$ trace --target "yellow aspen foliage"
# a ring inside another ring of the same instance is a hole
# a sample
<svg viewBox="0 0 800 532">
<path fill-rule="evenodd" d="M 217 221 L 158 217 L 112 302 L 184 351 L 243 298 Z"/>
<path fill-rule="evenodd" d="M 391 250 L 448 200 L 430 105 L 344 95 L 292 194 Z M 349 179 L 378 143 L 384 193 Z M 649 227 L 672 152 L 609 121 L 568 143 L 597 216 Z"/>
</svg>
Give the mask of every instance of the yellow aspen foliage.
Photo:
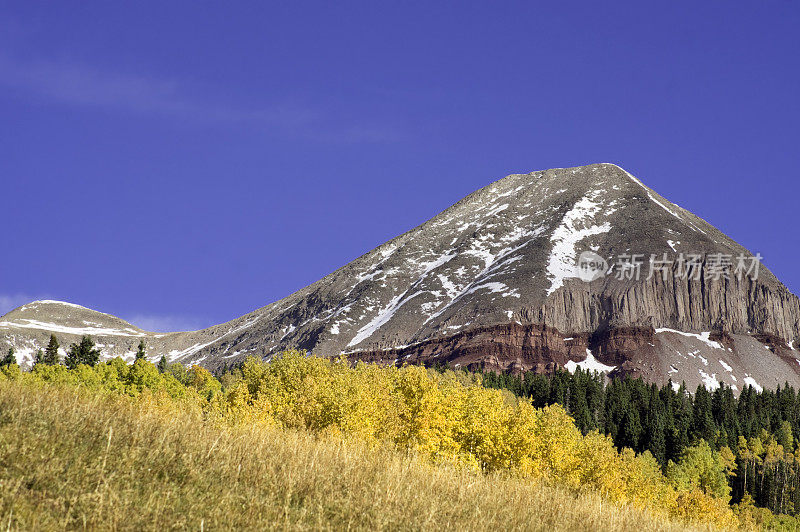
<svg viewBox="0 0 800 532">
<path fill-rule="evenodd" d="M 401 448 L 416 449 L 435 458 L 455 457 L 459 449 L 453 437 L 453 431 L 457 413 L 452 411 L 453 402 L 452 397 L 448 399 L 445 389 L 429 376 L 424 368 L 413 366 L 407 366 L 396 372 L 394 376 L 391 389 L 393 402 L 396 408 L 398 429 L 395 436 L 395 441 Z"/>
<path fill-rule="evenodd" d="M 677 506 L 672 515 L 688 522 L 701 522 L 710 523 L 721 529 L 736 529 L 739 523 L 733 511 L 724 499 L 713 497 L 698 489 L 688 491 L 680 491 L 677 496 Z"/>
<path fill-rule="evenodd" d="M 17 380 L 21 377 L 22 373 L 19 365 L 15 364 L 8 364 L 0 367 L 0 379 L 13 381 Z"/>
<path fill-rule="evenodd" d="M 561 406 L 553 405 L 544 408 L 538 413 L 537 436 L 532 454 L 534 460 L 540 463 L 538 468 L 546 478 L 565 483 L 568 487 L 579 488 L 581 479 L 584 473 L 580 450 L 583 443 L 583 437 L 571 418 Z"/>
<path fill-rule="evenodd" d="M 721 463 L 725 472 L 726 476 L 735 476 L 735 471 L 737 467 L 736 458 L 734 454 L 731 449 L 727 446 L 722 446 L 718 451 Z"/>
<path fill-rule="evenodd" d="M 32 384 L 59 383 L 130 395 L 157 408 L 184 407 L 198 412 L 198 420 L 238 426 L 258 425 L 307 431 L 332 441 L 355 440 L 377 446 L 388 445 L 441 462 L 487 472 L 499 472 L 562 485 L 577 491 L 597 491 L 609 500 L 697 522 L 711 523 L 724 528 L 737 521 L 728 504 L 727 477 L 734 466 L 730 449 L 713 452 L 705 441 L 687 449 L 680 463 L 669 465 L 666 478 L 649 452 L 638 455 L 629 449 L 617 450 L 610 438 L 595 431 L 583 435 L 563 407 L 555 405 L 537 409 L 526 401 L 482 386 L 478 376 L 452 371 L 441 373 L 417 366 L 389 367 L 360 363 L 353 365 L 344 358 L 326 359 L 288 350 L 268 362 L 249 357 L 226 383 L 226 388 L 206 369 L 193 365 L 180 381 L 171 373 L 162 373 L 151 363 L 141 359 L 129 366 L 121 360 L 69 370 L 61 366 L 37 365 L 31 372 L 21 373 L 15 364 L 2 369 L 0 379 L 20 379 Z M 739 442 L 753 457 L 764 456 L 766 461 L 785 454 L 783 447 L 771 437 Z M 745 506 L 740 511 L 754 520 L 758 513 Z"/>
<path fill-rule="evenodd" d="M 688 492 L 698 490 L 723 500 L 727 503 L 730 498 L 730 487 L 727 481 L 727 474 L 726 465 L 718 452 L 712 450 L 706 441 L 702 440 L 699 443 L 684 450 L 678 463 L 669 462 L 666 474 L 676 489 Z"/>
<path fill-rule="evenodd" d="M 781 516 L 776 516 L 767 508 L 756 507 L 752 497 L 749 493 L 743 497 L 742 501 L 733 507 L 734 514 L 736 515 L 739 523 L 739 528 L 743 530 L 782 530 L 780 529 L 790 530 L 794 528 L 789 526 L 781 527 L 778 521 Z"/>
<path fill-rule="evenodd" d="M 209 398 L 216 393 L 221 391 L 221 383 L 206 369 L 197 365 L 193 365 L 188 372 L 188 385 L 192 386 L 201 394 Z"/>
</svg>

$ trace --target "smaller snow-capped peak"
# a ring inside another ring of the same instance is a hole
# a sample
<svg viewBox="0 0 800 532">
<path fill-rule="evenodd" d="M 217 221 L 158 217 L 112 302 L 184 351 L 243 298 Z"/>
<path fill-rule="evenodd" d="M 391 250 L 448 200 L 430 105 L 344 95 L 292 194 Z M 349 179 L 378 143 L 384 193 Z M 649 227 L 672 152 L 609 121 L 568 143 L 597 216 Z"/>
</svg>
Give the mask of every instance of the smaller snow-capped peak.
<svg viewBox="0 0 800 532">
<path fill-rule="evenodd" d="M 145 334 L 142 330 L 127 322 L 113 315 L 96 311 L 80 305 L 64 301 L 50 300 L 37 300 L 21 306 L 0 317 L 0 328 L 19 330 L 27 329 L 44 331 L 48 330 L 55 333 L 81 335 L 98 335 L 141 336 Z"/>
<path fill-rule="evenodd" d="M 19 309 L 27 309 L 35 306 L 42 305 L 58 305 L 66 307 L 69 307 L 86 310 L 91 310 L 86 307 L 76 304 L 64 301 L 44 299 L 42 300 L 36 300 L 30 303 L 24 305 Z"/>
</svg>

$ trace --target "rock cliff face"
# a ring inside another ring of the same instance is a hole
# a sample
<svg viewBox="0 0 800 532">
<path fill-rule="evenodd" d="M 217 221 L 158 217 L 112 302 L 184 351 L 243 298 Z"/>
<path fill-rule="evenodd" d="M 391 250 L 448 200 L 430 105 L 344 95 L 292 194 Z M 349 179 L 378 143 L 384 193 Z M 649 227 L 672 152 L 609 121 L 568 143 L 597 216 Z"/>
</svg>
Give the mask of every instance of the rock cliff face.
<svg viewBox="0 0 800 532">
<path fill-rule="evenodd" d="M 704 260 L 700 267 L 700 280 L 680 278 L 675 271 L 664 278 L 658 275 L 635 283 L 594 282 L 590 285 L 570 281 L 569 288 L 554 293 L 541 308 L 528 314 L 529 320 L 565 331 L 591 331 L 607 327 L 633 326 L 677 329 L 685 331 L 714 331 L 746 334 L 754 331 L 790 340 L 797 338 L 800 327 L 800 310 L 797 297 L 780 284 L 768 279 L 757 281 L 747 276 L 715 279 L 706 279 L 707 268 Z"/>
<path fill-rule="evenodd" d="M 31 303 L 0 318 L 0 341 L 16 347 L 25 363 L 55 330 L 64 344 L 77 340 L 92 321 L 107 329 L 93 332 L 110 356 L 131 356 L 140 338 L 145 338 L 152 356 L 215 367 L 236 363 L 247 356 L 270 357 L 284 348 L 300 348 L 325 357 L 345 352 L 349 357 L 391 363 L 437 363 L 510 370 L 584 367 L 611 373 L 640 375 L 657 382 L 686 380 L 688 386 L 730 384 L 740 389 L 746 384 L 773 387 L 785 381 L 800 384 L 800 352 L 796 351 L 800 330 L 800 303 L 762 264 L 756 276 L 737 269 L 741 265 L 753 266 L 752 254 L 701 219 L 662 198 L 624 170 L 610 163 L 511 175 L 468 196 L 429 221 L 392 240 L 302 290 L 233 321 L 200 331 L 160 334 L 147 333 L 107 315 L 54 302 Z M 577 260 L 583 252 L 605 263 L 592 282 L 584 282 Z M 641 276 L 618 275 L 626 260 L 629 267 L 640 261 Z M 649 262 L 652 255 L 662 268 L 650 277 Z"/>
</svg>

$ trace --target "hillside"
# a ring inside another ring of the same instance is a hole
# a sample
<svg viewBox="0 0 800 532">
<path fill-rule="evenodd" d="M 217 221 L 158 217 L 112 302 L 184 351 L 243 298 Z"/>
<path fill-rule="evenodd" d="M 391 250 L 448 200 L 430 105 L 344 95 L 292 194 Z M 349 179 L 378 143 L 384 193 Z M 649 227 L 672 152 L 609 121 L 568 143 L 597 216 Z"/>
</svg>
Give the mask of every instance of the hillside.
<svg viewBox="0 0 800 532">
<path fill-rule="evenodd" d="M 594 493 L 577 494 L 564 489 L 496 475 L 485 476 L 449 467 L 434 467 L 415 457 L 354 442 L 318 439 L 308 434 L 257 428 L 231 432 L 205 425 L 196 411 L 165 412 L 120 399 L 104 400 L 70 389 L 51 390 L 19 389 L 0 383 L 0 408 L 3 413 L 0 438 L 0 518 L 8 530 L 98 529 L 103 530 L 221 530 L 312 529 L 391 530 L 404 529 L 427 530 L 586 530 L 683 530 L 683 526 L 645 511 L 614 506 Z"/>
<path fill-rule="evenodd" d="M 354 367 L 339 361 L 288 352 L 266 364 L 251 357 L 240 369 L 216 378 L 198 365 L 188 369 L 176 363 L 161 371 L 143 359 L 129 365 L 118 359 L 92 366 L 38 365 L 28 373 L 13 364 L 0 366 L 0 511 L 8 529 L 141 529 L 188 528 L 445 529 L 618 529 L 733 528 L 797 526 L 796 518 L 755 507 L 750 499 L 733 500 L 729 481 L 752 468 L 752 458 L 713 440 L 695 440 L 663 468 L 649 452 L 636 453 L 595 431 L 582 432 L 558 403 L 535 409 L 527 400 L 486 388 L 475 374 L 408 366 L 400 368 L 363 364 Z M 791 435 L 784 432 L 750 440 L 755 456 L 792 453 L 795 448 Z M 792 514 L 800 491 L 775 469 L 766 482 L 780 481 L 788 491 L 772 486 L 784 510 Z M 750 485 L 764 483 L 751 477 Z"/>
</svg>

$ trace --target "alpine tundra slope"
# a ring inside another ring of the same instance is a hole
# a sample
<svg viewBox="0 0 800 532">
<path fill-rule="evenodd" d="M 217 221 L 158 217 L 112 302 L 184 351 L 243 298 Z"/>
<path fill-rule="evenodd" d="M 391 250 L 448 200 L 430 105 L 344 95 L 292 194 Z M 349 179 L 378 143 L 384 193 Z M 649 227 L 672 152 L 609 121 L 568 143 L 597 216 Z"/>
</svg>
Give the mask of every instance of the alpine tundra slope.
<svg viewBox="0 0 800 532">
<path fill-rule="evenodd" d="M 118 318 L 68 303 L 37 300 L 0 317 L 0 343 L 15 347 L 19 362 L 29 366 L 37 349 L 44 347 L 53 332 L 64 347 L 87 333 L 97 341 L 106 357 L 132 358 L 139 341 L 144 338 L 152 361 L 161 358 L 214 368 L 231 365 L 249 356 L 268 358 L 286 348 L 298 348 L 322 357 L 345 353 L 352 358 L 388 364 L 445 364 L 473 368 L 550 371 L 557 367 L 589 369 L 615 375 L 634 375 L 656 383 L 685 381 L 691 389 L 701 383 L 712 389 L 724 382 L 739 391 L 746 385 L 770 389 L 787 382 L 800 387 L 800 302 L 752 254 L 699 217 L 667 201 L 617 165 L 601 164 L 510 175 L 472 194 L 421 225 L 393 239 L 303 289 L 230 322 L 197 331 L 160 334 L 144 331 Z M 591 253 L 609 268 L 587 283 L 576 262 L 581 253 Z M 661 265 L 654 275 L 649 269 L 651 255 Z M 694 269 L 686 267 L 686 257 L 693 257 Z M 748 271 L 737 269 L 747 259 Z"/>
</svg>

